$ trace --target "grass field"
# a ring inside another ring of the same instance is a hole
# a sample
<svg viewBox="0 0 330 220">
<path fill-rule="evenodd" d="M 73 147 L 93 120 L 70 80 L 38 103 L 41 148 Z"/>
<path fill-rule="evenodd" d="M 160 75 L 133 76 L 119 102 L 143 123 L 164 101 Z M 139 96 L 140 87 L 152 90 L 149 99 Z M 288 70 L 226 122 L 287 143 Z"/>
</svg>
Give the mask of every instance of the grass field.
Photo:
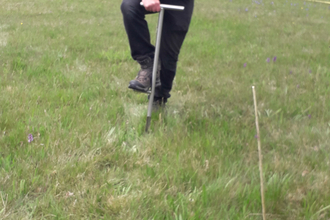
<svg viewBox="0 0 330 220">
<path fill-rule="evenodd" d="M 120 0 L 97 0 L 93 1 L 71 0 L 0 0 L 0 219 L 197 219 L 261 219 L 261 207 L 257 146 L 251 85 L 256 87 L 263 154 L 267 219 L 330 219 L 330 18 L 330 5 L 302 1 L 280 0 L 276 1 L 210 0 L 196 0 L 191 28 L 181 51 L 177 74 L 167 114 L 153 114 L 150 134 L 144 134 L 147 106 L 147 97 L 128 90 L 128 82 L 135 77 L 139 67 L 131 58 L 120 10 Z M 158 15 L 148 15 L 153 40 Z"/>
</svg>

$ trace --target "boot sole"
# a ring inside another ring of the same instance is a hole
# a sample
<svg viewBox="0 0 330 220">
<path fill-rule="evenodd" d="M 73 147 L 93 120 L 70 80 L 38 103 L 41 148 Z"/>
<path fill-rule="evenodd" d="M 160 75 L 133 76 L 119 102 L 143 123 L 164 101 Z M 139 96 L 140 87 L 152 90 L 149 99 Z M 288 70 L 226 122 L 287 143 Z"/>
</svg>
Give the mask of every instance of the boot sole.
<svg viewBox="0 0 330 220">
<path fill-rule="evenodd" d="M 146 87 L 148 88 L 140 86 L 135 84 L 136 85 L 129 84 L 128 88 L 138 92 L 146 93 L 150 93 L 151 91 L 151 87 Z M 159 84 L 156 84 L 155 87 L 157 87 L 161 86 L 160 82 Z"/>
</svg>

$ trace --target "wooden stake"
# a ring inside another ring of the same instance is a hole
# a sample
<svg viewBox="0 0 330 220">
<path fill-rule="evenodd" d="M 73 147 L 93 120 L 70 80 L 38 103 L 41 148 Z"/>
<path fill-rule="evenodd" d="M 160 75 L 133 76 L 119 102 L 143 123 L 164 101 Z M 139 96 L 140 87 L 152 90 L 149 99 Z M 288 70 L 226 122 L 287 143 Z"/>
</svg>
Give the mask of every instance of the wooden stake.
<svg viewBox="0 0 330 220">
<path fill-rule="evenodd" d="M 255 88 L 256 87 L 252 86 L 253 97 L 254 101 L 255 117 L 255 121 L 257 133 L 258 150 L 259 154 L 259 165 L 260 181 L 260 185 L 262 205 L 262 212 L 263 220 L 266 220 L 266 212 L 265 208 L 264 191 L 263 178 L 262 163 L 262 154 L 261 149 L 260 136 L 258 120 L 258 114 L 256 97 Z"/>
</svg>

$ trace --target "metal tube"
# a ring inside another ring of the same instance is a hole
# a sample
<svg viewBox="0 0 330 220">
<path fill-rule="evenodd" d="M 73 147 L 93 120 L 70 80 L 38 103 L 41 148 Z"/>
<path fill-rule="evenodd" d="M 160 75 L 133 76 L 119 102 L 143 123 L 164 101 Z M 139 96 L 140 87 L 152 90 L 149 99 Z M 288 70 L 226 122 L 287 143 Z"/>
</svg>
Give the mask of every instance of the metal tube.
<svg viewBox="0 0 330 220">
<path fill-rule="evenodd" d="M 158 25 L 156 39 L 155 50 L 153 67 L 152 78 L 152 82 L 151 93 L 149 97 L 149 102 L 148 106 L 147 119 L 146 128 L 145 130 L 147 133 L 150 125 L 150 121 L 152 112 L 152 106 L 154 98 L 155 91 L 155 87 L 157 72 L 158 68 L 159 54 L 161 41 L 162 31 L 163 21 L 165 8 L 161 8 L 161 10 L 159 14 Z"/>
<path fill-rule="evenodd" d="M 160 4 L 160 7 L 166 10 L 173 10 L 180 11 L 184 10 L 184 6 L 169 5 L 167 4 Z M 140 5 L 143 6 L 143 4 L 144 3 L 140 2 Z"/>
<path fill-rule="evenodd" d="M 156 39 L 155 50 L 153 67 L 152 78 L 151 92 L 149 98 L 148 108 L 147 115 L 147 119 L 145 131 L 148 132 L 150 126 L 151 120 L 152 110 L 153 100 L 154 102 L 155 86 L 158 68 L 159 56 L 161 40 L 163 23 L 164 13 L 165 10 L 175 10 L 180 11 L 184 10 L 184 6 L 179 6 L 163 4 L 160 4 L 161 9 L 159 15 L 157 30 Z M 143 4 L 141 1 L 140 5 L 143 6 Z"/>
</svg>

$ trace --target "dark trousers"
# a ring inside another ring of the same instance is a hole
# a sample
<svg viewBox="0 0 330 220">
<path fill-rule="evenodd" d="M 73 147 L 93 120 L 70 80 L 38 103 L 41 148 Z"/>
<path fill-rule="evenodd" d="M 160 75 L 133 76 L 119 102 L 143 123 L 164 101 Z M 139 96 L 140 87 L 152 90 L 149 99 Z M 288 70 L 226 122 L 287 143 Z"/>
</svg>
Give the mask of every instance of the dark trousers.
<svg viewBox="0 0 330 220">
<path fill-rule="evenodd" d="M 161 91 L 154 96 L 159 96 L 169 98 L 173 82 L 176 72 L 177 63 L 180 50 L 189 27 L 193 10 L 194 0 L 161 0 L 162 5 L 163 4 L 181 5 L 186 7 L 184 11 L 175 11 L 165 10 L 164 16 L 162 36 L 160 51 L 161 70 L 160 75 L 161 85 L 162 83 Z M 125 28 L 129 41 L 132 58 L 137 61 L 141 61 L 148 57 L 154 58 L 155 47 L 150 43 L 150 35 L 147 23 L 144 16 L 151 13 L 145 10 L 140 4 L 141 0 L 123 0 L 121 6 Z"/>
</svg>

